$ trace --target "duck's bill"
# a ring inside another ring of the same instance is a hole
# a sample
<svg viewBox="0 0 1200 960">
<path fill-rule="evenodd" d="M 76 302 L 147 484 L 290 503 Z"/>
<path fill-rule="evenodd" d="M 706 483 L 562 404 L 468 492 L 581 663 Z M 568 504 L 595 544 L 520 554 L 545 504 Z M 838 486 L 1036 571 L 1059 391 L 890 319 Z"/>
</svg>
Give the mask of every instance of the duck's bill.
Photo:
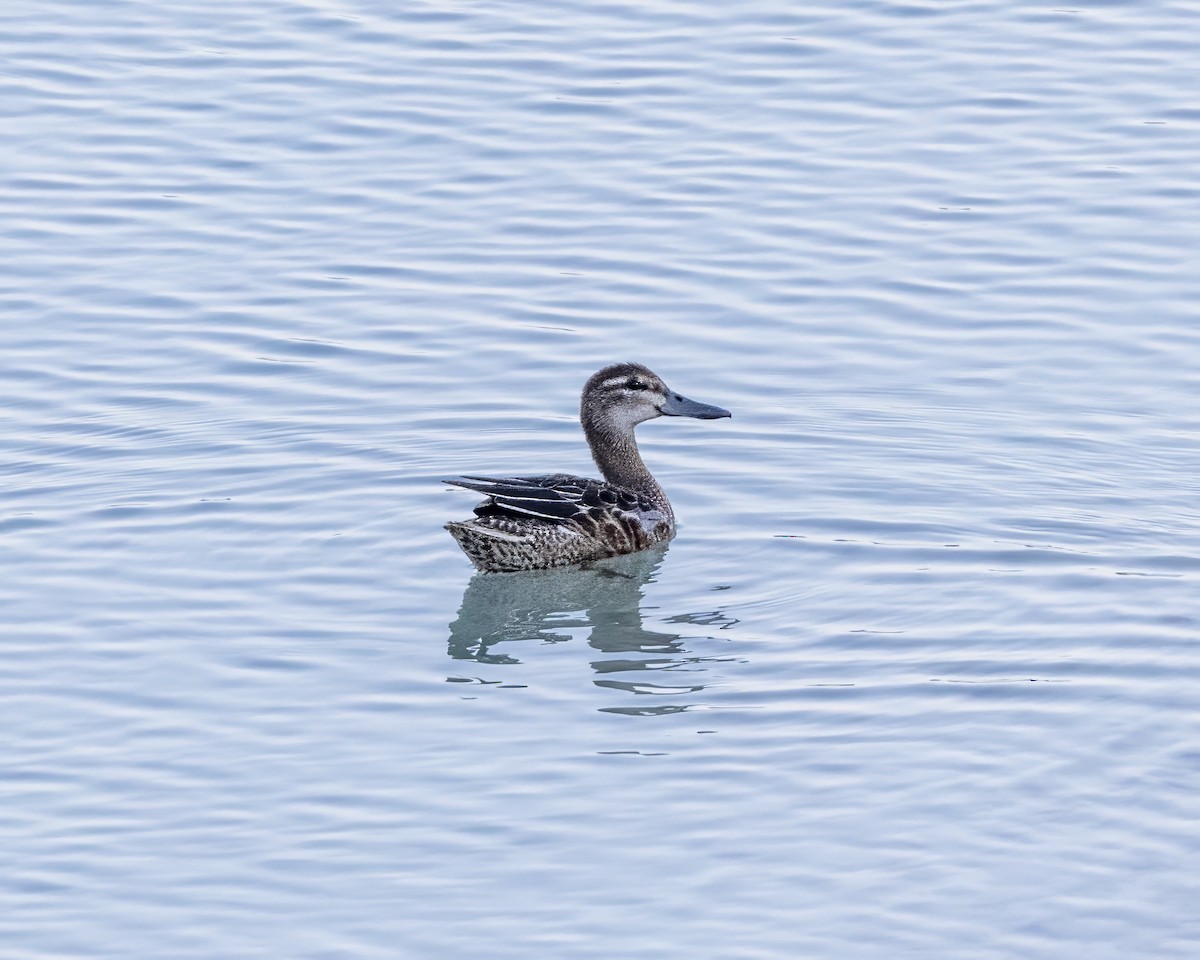
<svg viewBox="0 0 1200 960">
<path fill-rule="evenodd" d="M 731 412 L 719 407 L 694 401 L 673 392 L 669 392 L 666 401 L 661 408 L 661 414 L 668 416 L 681 416 L 702 419 L 714 419 L 731 417 Z"/>
</svg>

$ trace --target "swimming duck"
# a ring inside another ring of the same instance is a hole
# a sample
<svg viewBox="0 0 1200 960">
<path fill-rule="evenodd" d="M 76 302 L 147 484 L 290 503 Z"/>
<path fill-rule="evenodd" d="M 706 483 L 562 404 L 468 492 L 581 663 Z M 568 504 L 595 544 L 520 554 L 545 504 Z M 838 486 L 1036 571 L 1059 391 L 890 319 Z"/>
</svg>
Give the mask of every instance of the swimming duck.
<svg viewBox="0 0 1200 960">
<path fill-rule="evenodd" d="M 639 423 L 662 416 L 682 416 L 708 420 L 732 416 L 727 410 L 691 400 L 669 389 L 662 379 L 640 363 L 623 363 L 605 367 L 590 377 L 581 394 L 580 419 L 589 447 L 603 481 L 565 474 L 504 478 L 468 476 L 443 482 L 485 494 L 487 499 L 474 509 L 474 519 L 444 525 L 477 568 L 485 572 L 507 572 L 557 567 L 636 552 L 673 538 L 676 523 L 670 502 L 641 459 L 633 430 Z"/>
</svg>

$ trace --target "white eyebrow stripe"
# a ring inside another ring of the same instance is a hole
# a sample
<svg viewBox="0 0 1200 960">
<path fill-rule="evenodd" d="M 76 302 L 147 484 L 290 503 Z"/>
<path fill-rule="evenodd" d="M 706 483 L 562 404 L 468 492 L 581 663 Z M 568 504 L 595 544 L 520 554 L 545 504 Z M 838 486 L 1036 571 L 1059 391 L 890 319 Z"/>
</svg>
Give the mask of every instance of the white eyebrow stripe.
<svg viewBox="0 0 1200 960">
<path fill-rule="evenodd" d="M 610 378 L 602 382 L 601 386 L 607 388 L 622 385 L 628 380 L 628 376 L 619 376 Z"/>
</svg>

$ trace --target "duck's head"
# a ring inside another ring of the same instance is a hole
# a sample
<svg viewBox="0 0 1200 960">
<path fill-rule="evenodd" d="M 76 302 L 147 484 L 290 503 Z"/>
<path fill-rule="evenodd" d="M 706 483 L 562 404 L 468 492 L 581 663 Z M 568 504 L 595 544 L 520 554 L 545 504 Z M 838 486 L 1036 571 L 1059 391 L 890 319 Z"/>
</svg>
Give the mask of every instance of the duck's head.
<svg viewBox="0 0 1200 960">
<path fill-rule="evenodd" d="M 630 430 L 639 423 L 661 416 L 681 416 L 702 419 L 717 419 L 731 416 L 730 412 L 722 408 L 691 400 L 672 390 L 654 373 L 643 365 L 634 363 L 621 363 L 602 368 L 585 383 L 581 399 L 581 418 L 584 423 L 603 423 Z"/>
</svg>

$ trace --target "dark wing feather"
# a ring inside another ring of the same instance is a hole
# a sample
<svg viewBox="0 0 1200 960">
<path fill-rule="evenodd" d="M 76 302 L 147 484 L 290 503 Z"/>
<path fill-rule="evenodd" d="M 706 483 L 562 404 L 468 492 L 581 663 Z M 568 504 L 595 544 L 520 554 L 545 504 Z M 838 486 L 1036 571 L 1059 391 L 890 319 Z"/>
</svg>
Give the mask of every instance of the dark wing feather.
<svg viewBox="0 0 1200 960">
<path fill-rule="evenodd" d="M 549 476 L 501 478 L 470 476 L 444 481 L 448 484 L 472 490 L 486 495 L 489 499 L 475 509 L 479 516 L 505 514 L 536 517 L 552 522 L 562 522 L 586 516 L 591 508 L 624 510 L 653 509 L 653 505 L 645 498 L 625 489 L 594 480 L 563 474 Z"/>
</svg>

